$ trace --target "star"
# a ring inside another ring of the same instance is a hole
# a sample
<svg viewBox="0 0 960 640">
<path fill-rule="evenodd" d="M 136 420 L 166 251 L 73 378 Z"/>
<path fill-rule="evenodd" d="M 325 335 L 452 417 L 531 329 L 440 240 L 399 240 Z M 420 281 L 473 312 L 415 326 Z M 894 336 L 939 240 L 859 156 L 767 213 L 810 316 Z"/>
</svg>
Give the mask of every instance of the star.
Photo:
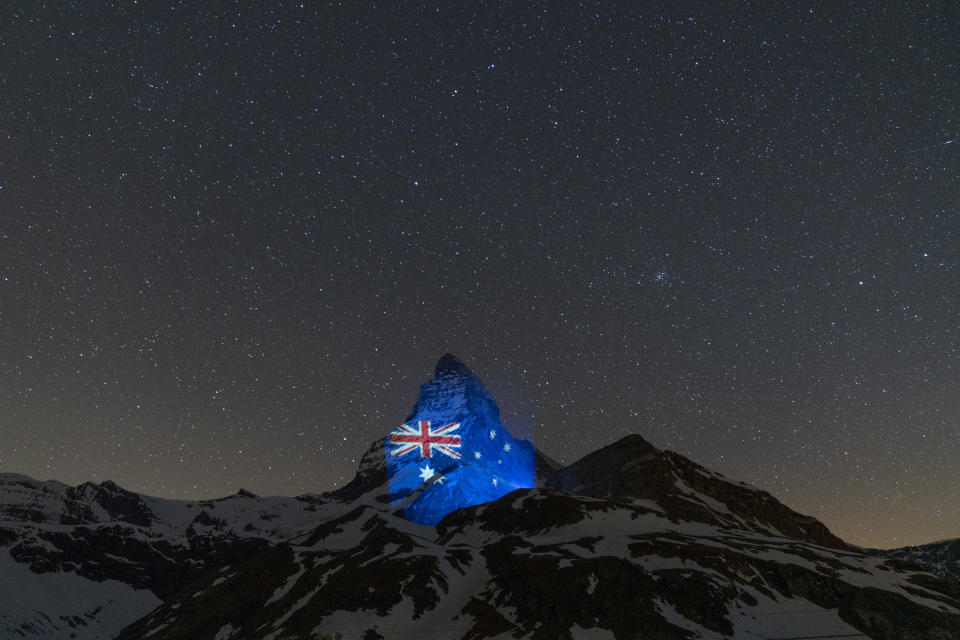
<svg viewBox="0 0 960 640">
<path fill-rule="evenodd" d="M 492 480 L 493 486 L 498 486 L 498 480 L 495 476 Z"/>
<path fill-rule="evenodd" d="M 510 443 L 505 443 L 503 446 L 503 450 L 504 452 L 508 452 L 511 451 L 511 447 Z"/>
<path fill-rule="evenodd" d="M 428 464 L 425 466 L 420 468 L 420 472 L 419 477 L 425 482 L 432 478 L 435 474 L 435 471 L 431 469 L 430 465 Z"/>
<path fill-rule="evenodd" d="M 489 432 L 489 437 L 491 440 L 495 439 L 496 435 L 496 431 L 492 429 Z"/>
<path fill-rule="evenodd" d="M 474 454 L 475 459 L 479 460 L 480 458 L 481 460 L 482 455 L 480 451 L 475 451 Z"/>
</svg>

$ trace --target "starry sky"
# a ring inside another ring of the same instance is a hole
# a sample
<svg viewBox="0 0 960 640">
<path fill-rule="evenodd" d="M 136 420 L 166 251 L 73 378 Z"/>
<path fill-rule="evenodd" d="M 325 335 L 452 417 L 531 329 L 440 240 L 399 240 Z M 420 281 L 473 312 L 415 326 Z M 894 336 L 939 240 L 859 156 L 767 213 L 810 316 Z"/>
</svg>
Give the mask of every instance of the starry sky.
<svg viewBox="0 0 960 640">
<path fill-rule="evenodd" d="M 175 498 L 223 496 L 243 487 L 262 495 L 326 491 L 349 481 L 364 450 L 403 421 L 441 354 L 455 352 L 483 379 L 501 406 L 504 425 L 567 464 L 631 432 L 773 494 L 855 544 L 890 547 L 960 536 L 960 110 L 960 9 L 954 3 L 710 2 L 193 3 L 5 1 L 0 19 L 0 469 L 73 483 L 111 479 L 131 490 Z"/>
</svg>

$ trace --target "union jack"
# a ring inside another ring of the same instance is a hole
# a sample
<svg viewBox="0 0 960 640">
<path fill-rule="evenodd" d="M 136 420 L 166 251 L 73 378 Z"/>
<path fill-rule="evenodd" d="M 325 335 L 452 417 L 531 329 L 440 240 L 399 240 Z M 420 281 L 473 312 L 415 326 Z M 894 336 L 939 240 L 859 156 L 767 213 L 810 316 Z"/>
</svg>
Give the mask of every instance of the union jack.
<svg viewBox="0 0 960 640">
<path fill-rule="evenodd" d="M 460 428 L 460 423 L 451 423 L 433 430 L 430 421 L 419 421 L 416 428 L 406 424 L 402 425 L 389 435 L 389 441 L 400 445 L 391 451 L 391 456 L 396 457 L 413 451 L 419 447 L 421 456 L 425 458 L 430 458 L 433 449 L 458 460 L 463 456 L 455 449 L 461 448 L 461 435 L 448 435 Z"/>
</svg>

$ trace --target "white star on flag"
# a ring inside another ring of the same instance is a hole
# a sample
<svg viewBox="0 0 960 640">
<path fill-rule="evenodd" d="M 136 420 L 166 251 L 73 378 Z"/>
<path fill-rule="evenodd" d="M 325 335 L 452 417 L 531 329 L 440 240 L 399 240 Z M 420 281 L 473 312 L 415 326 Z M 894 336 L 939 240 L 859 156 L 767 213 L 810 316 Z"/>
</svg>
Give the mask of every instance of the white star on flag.
<svg viewBox="0 0 960 640">
<path fill-rule="evenodd" d="M 509 443 L 505 443 L 503 446 L 503 450 L 504 452 L 508 452 L 511 450 L 511 446 Z"/>
<path fill-rule="evenodd" d="M 475 459 L 481 459 L 482 455 L 480 451 L 478 450 L 479 451 L 475 451 L 474 454 Z"/>
<path fill-rule="evenodd" d="M 420 472 L 419 477 L 425 482 L 432 478 L 435 475 L 435 471 L 430 468 L 428 463 L 425 467 L 420 467 Z"/>
<path fill-rule="evenodd" d="M 496 436 L 496 431 L 492 429 L 489 432 L 489 437 L 492 441 Z"/>
<path fill-rule="evenodd" d="M 493 486 L 498 486 L 498 479 L 494 477 L 492 480 Z"/>
</svg>

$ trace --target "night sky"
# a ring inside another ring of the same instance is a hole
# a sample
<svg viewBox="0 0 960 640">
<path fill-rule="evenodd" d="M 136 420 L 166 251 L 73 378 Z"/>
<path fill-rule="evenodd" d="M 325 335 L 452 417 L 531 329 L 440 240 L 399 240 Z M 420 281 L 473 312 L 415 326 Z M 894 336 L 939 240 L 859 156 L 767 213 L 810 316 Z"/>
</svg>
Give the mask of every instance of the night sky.
<svg viewBox="0 0 960 640">
<path fill-rule="evenodd" d="M 245 488 L 261 495 L 319 493 L 349 481 L 364 450 L 403 421 L 441 354 L 454 352 L 483 379 L 501 406 L 504 426 L 566 463 L 632 432 L 772 494 L 856 544 L 890 547 L 960 536 L 960 82 L 960 9 L 955 3 L 709 2 L 328 3 L 22 2 L 0 7 L 0 469 L 72 483 L 112 479 L 128 489 L 166 497 L 218 497 Z"/>
</svg>

